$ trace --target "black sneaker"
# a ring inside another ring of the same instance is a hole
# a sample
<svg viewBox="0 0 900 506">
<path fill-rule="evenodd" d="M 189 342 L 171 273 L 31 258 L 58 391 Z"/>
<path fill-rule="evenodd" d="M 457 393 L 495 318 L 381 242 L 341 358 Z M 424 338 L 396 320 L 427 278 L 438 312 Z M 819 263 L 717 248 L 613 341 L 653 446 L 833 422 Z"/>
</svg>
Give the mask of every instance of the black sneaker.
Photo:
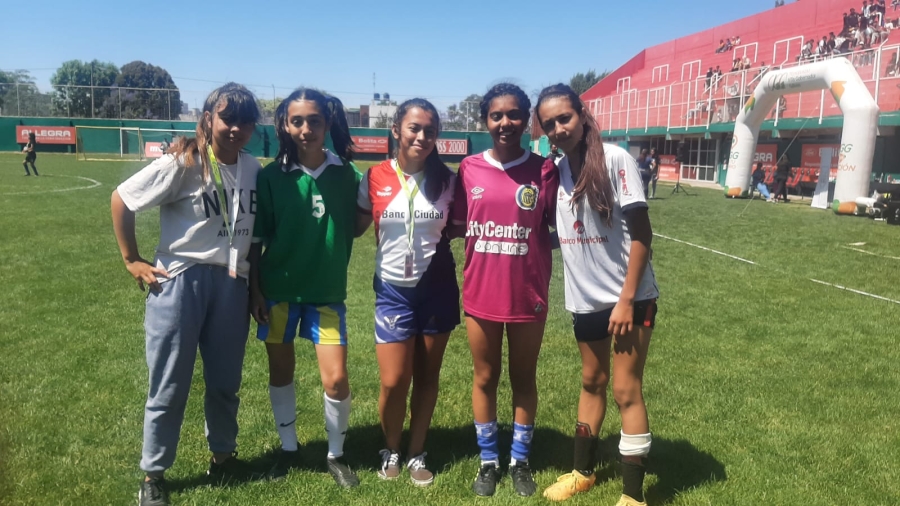
<svg viewBox="0 0 900 506">
<path fill-rule="evenodd" d="M 252 466 L 238 458 L 238 454 L 235 450 L 231 457 L 222 462 L 217 464 L 211 460 L 207 473 L 207 477 L 210 482 L 221 485 L 233 481 L 248 481 L 257 480 L 263 477 L 263 474 L 252 468 Z"/>
<path fill-rule="evenodd" d="M 514 489 L 518 495 L 525 497 L 532 496 L 536 491 L 536 486 L 532 472 L 527 462 L 518 462 L 514 465 L 510 466 L 509 473 L 511 479 L 513 483 Z"/>
<path fill-rule="evenodd" d="M 493 496 L 496 490 L 496 486 L 500 479 L 500 473 L 495 463 L 482 463 L 472 487 L 475 494 L 484 497 Z"/>
<path fill-rule="evenodd" d="M 166 483 L 164 477 L 155 477 L 141 482 L 139 493 L 139 506 L 170 506 L 168 491 L 166 489 Z"/>
<path fill-rule="evenodd" d="M 285 478 L 289 474 L 290 470 L 299 467 L 300 461 L 300 450 L 291 451 L 281 450 L 275 455 L 275 461 L 270 470 L 266 473 L 266 477 L 271 480 L 277 480 Z"/>
<path fill-rule="evenodd" d="M 352 488 L 359 485 L 359 479 L 349 466 L 343 456 L 341 457 L 331 458 L 327 458 L 327 464 L 328 470 L 336 483 L 343 488 Z"/>
</svg>

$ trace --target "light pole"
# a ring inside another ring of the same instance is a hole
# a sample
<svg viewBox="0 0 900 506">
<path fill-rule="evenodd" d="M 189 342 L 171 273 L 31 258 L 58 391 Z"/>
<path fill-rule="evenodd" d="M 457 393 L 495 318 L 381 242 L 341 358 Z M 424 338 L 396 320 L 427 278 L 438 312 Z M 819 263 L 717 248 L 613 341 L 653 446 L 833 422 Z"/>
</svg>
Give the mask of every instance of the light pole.
<svg viewBox="0 0 900 506">
<path fill-rule="evenodd" d="M 94 98 L 93 81 L 93 77 L 94 63 L 92 60 L 91 65 L 91 75 L 90 79 L 91 87 L 91 117 L 94 118 Z"/>
<path fill-rule="evenodd" d="M 469 120 L 471 115 L 470 112 L 469 104 L 479 104 L 479 102 L 475 101 L 462 101 L 461 103 L 467 104 L 466 105 L 466 131 L 469 131 Z"/>
</svg>

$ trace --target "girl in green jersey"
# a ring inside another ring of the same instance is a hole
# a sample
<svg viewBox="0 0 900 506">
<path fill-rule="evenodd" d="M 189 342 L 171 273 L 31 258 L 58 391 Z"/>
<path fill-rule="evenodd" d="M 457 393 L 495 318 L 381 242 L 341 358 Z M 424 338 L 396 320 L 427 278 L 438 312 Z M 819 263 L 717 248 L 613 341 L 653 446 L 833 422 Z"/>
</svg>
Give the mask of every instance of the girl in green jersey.
<svg viewBox="0 0 900 506">
<path fill-rule="evenodd" d="M 347 370 L 346 291 L 347 273 L 354 237 L 363 233 L 371 221 L 371 217 L 357 211 L 356 195 L 361 175 L 352 163 L 353 146 L 342 103 L 336 98 L 313 89 L 302 88 L 295 91 L 277 106 L 275 121 L 279 150 L 275 161 L 261 171 L 258 180 L 257 216 L 250 255 L 251 313 L 258 323 L 258 338 L 266 343 L 269 366 L 269 389 L 276 427 L 282 443 L 281 452 L 269 475 L 274 478 L 283 477 L 298 460 L 298 441 L 296 431 L 296 400 L 294 386 L 295 355 L 293 341 L 296 336 L 310 340 L 315 346 L 324 393 L 325 424 L 328 438 L 327 467 L 338 485 L 349 488 L 358 485 L 358 479 L 343 457 L 343 447 L 350 414 L 351 398 Z M 335 153 L 323 147 L 330 132 Z"/>
</svg>

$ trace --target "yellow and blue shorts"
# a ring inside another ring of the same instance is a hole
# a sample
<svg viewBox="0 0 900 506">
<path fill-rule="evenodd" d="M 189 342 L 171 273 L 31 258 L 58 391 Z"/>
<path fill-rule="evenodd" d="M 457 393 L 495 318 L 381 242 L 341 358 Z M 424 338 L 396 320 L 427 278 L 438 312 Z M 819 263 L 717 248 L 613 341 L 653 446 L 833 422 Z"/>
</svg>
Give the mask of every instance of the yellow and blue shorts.
<svg viewBox="0 0 900 506">
<path fill-rule="evenodd" d="M 302 303 L 279 302 L 266 300 L 269 316 L 269 323 L 265 325 L 258 325 L 258 339 L 267 343 L 292 343 L 299 332 L 300 337 L 309 340 L 318 345 L 347 345 L 346 312 L 346 307 L 345 303 L 319 305 Z"/>
</svg>

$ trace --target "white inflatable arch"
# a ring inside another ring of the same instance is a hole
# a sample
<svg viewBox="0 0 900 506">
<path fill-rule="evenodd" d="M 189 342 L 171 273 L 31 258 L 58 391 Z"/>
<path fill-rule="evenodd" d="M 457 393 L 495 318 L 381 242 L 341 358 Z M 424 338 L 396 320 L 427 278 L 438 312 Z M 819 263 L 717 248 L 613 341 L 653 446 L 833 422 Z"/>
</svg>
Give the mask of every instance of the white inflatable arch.
<svg viewBox="0 0 900 506">
<path fill-rule="evenodd" d="M 831 91 L 844 116 L 839 164 L 832 207 L 834 211 L 843 214 L 853 214 L 856 209 L 856 198 L 867 196 L 871 174 L 877 130 L 878 108 L 873 98 L 851 63 L 845 57 L 804 65 L 793 68 L 768 72 L 738 115 L 735 124 L 730 161 L 726 180 L 725 195 L 734 198 L 748 196 L 753 162 L 760 126 L 781 96 L 794 93 L 826 89 Z"/>
</svg>

